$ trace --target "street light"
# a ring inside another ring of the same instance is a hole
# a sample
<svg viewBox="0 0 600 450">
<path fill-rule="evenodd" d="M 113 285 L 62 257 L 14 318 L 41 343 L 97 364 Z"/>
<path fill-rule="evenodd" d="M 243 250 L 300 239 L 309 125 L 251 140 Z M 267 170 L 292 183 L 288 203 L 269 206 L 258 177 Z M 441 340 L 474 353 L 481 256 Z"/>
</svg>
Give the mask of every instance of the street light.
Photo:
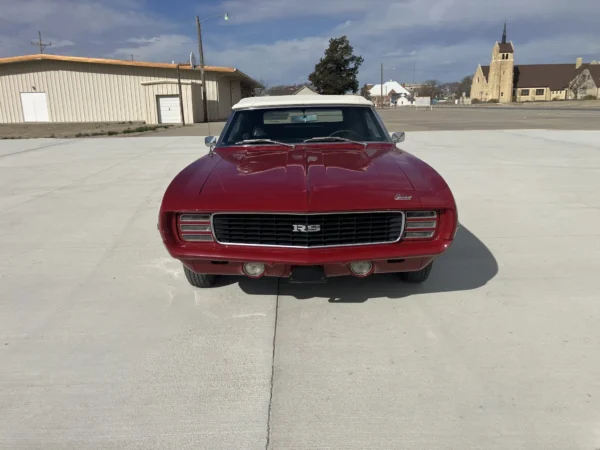
<svg viewBox="0 0 600 450">
<path fill-rule="evenodd" d="M 198 43 L 201 73 L 203 111 L 204 115 L 204 122 L 208 122 L 208 109 L 206 88 L 205 69 L 204 56 L 202 42 L 201 23 L 206 21 L 210 19 L 222 17 L 226 21 L 230 20 L 227 12 L 223 16 L 222 14 L 210 16 L 202 20 L 199 19 L 199 16 L 196 16 L 196 22 Z"/>
</svg>

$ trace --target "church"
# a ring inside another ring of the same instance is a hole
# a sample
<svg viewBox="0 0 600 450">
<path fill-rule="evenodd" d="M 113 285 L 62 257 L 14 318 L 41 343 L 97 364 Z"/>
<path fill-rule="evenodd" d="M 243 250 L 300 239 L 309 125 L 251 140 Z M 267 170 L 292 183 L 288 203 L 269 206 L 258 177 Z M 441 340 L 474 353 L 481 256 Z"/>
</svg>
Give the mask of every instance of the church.
<svg viewBox="0 0 600 450">
<path fill-rule="evenodd" d="M 515 65 L 515 48 L 512 42 L 507 42 L 506 23 L 505 24 L 501 42 L 496 42 L 492 52 L 492 58 L 489 66 L 479 65 L 474 75 L 470 95 L 472 101 L 476 99 L 482 102 L 490 102 L 509 103 L 514 102 L 564 100 L 578 97 L 578 93 L 572 87 L 574 82 L 584 70 L 593 75 L 600 74 L 600 64 L 596 61 L 584 65 L 581 57 L 575 63 L 559 64 Z"/>
</svg>

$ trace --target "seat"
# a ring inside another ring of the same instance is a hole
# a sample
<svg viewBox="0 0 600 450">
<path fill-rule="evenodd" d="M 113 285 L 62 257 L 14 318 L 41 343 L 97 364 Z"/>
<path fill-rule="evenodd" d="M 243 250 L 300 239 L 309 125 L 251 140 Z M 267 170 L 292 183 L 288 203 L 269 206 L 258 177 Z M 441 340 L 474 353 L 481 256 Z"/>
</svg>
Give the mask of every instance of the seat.
<svg viewBox="0 0 600 450">
<path fill-rule="evenodd" d="M 257 126 L 256 125 L 253 129 L 252 134 L 252 138 L 255 139 L 263 139 L 268 138 L 268 136 L 265 131 L 261 128 Z"/>
</svg>

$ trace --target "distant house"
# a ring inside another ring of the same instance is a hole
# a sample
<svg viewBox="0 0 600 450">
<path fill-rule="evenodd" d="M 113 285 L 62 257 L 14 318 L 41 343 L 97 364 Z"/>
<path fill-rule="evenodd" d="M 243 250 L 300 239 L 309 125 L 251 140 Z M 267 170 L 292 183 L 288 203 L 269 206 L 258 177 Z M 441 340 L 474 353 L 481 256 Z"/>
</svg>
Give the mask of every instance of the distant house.
<svg viewBox="0 0 600 450">
<path fill-rule="evenodd" d="M 383 96 L 383 105 L 410 105 L 414 100 L 410 91 L 409 91 L 398 82 L 391 80 L 383 84 L 383 90 L 381 84 L 374 84 L 369 91 L 369 94 L 373 102 L 377 105 L 382 105 L 382 94 Z"/>
<path fill-rule="evenodd" d="M 305 85 L 292 94 L 295 95 L 319 95 L 317 92 L 310 87 L 306 85 Z"/>
<path fill-rule="evenodd" d="M 264 95 L 271 96 L 294 95 L 318 95 L 315 89 L 313 89 L 310 85 L 304 84 L 296 85 L 277 86 L 272 88 L 265 91 Z"/>
</svg>

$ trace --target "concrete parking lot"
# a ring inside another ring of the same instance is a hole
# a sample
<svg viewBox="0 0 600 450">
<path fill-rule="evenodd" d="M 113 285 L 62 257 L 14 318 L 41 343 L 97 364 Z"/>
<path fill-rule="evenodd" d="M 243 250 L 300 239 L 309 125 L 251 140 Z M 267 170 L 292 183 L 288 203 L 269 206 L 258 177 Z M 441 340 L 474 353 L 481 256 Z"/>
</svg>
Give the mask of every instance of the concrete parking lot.
<svg viewBox="0 0 600 450">
<path fill-rule="evenodd" d="M 157 213 L 163 192 L 175 173 L 207 151 L 198 137 L 152 137 L 0 141 L 0 448 L 12 449 L 404 449 L 574 449 L 600 449 L 599 273 L 600 269 L 600 131 L 497 130 L 493 131 L 445 131 L 408 133 L 403 147 L 433 165 L 447 180 L 456 195 L 462 227 L 452 248 L 435 263 L 431 278 L 423 286 L 408 286 L 389 274 L 365 279 L 336 279 L 324 286 L 298 286 L 275 280 L 224 279 L 216 289 L 196 290 L 187 284 L 180 265 L 166 254 L 156 229 Z"/>
</svg>

